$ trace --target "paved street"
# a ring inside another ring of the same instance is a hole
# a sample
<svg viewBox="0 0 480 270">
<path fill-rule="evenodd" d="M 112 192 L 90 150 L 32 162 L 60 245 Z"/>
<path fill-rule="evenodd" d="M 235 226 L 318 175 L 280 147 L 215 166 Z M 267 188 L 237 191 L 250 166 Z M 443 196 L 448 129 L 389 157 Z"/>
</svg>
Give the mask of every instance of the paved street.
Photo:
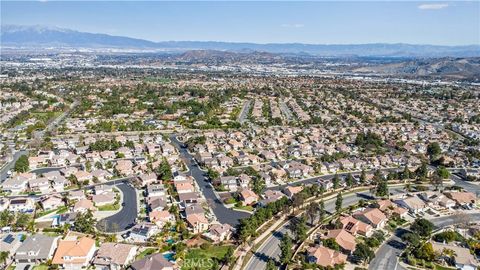
<svg viewBox="0 0 480 270">
<path fill-rule="evenodd" d="M 405 269 L 397 264 L 397 257 L 401 254 L 404 247 L 401 243 L 401 239 L 399 238 L 398 231 L 394 236 L 383 244 L 377 252 L 376 257 L 371 261 L 369 269 L 373 270 L 378 269 L 395 269 L 396 266 L 398 270 L 399 269 Z M 464 181 L 459 177 L 455 175 L 452 175 L 451 178 L 455 183 L 455 185 L 463 188 L 467 191 L 475 193 L 478 193 L 480 189 L 477 185 Z M 447 216 L 445 217 L 436 218 L 431 220 L 435 225 L 438 228 L 449 226 L 455 224 L 455 218 L 452 216 Z M 470 214 L 471 221 L 480 221 L 480 214 Z"/>
<path fill-rule="evenodd" d="M 253 101 L 249 100 L 245 102 L 240 113 L 239 112 L 238 121 L 241 124 L 243 124 L 247 118 L 250 108 L 252 102 Z"/>
<path fill-rule="evenodd" d="M 282 236 L 289 231 L 288 227 L 291 222 L 287 222 L 277 230 L 272 233 L 272 236 L 269 237 L 257 251 L 247 264 L 245 269 L 250 270 L 265 269 L 267 260 L 270 258 L 279 259 L 280 255 L 280 251 L 279 246 Z M 353 205 L 362 199 L 372 199 L 371 195 L 369 191 L 347 194 L 343 195 L 343 206 Z M 325 210 L 329 212 L 335 212 L 335 205 L 336 197 L 325 201 Z M 390 192 L 395 194 L 403 192 L 402 188 L 397 187 L 395 188 L 391 188 Z"/>
<path fill-rule="evenodd" d="M 269 258 L 273 258 L 278 259 L 280 255 L 279 244 L 280 244 L 280 240 L 284 233 L 288 231 L 288 227 L 289 223 L 287 223 L 272 234 L 257 251 L 247 264 L 246 269 L 251 270 L 264 269 Z M 363 193 L 345 195 L 343 202 L 344 207 L 356 203 L 362 198 L 367 198 L 372 195 L 368 192 L 361 192 Z M 477 193 L 479 187 L 473 184 L 464 181 L 460 178 L 452 174 L 452 179 L 456 185 L 461 187 L 468 191 Z M 395 261 L 385 261 L 377 262 L 377 266 L 383 265 L 387 266 L 396 265 L 396 256 L 393 255 L 399 251 L 394 249 L 383 250 L 383 254 L 378 256 L 380 258 L 386 258 L 386 256 L 392 255 L 390 259 Z M 325 201 L 325 209 L 328 211 L 333 211 L 335 207 L 334 205 L 335 199 Z M 396 187 L 398 188 L 391 188 L 390 192 L 394 194 L 402 193 L 403 192 L 402 188 Z M 303 183 L 308 183 L 316 181 L 317 178 L 304 181 Z M 370 268 L 373 269 L 395 269 L 393 268 Z M 440 219 L 438 224 L 443 221 Z M 325 176 L 329 178 L 333 176 Z M 444 224 L 448 224 L 447 220 Z"/>
<path fill-rule="evenodd" d="M 137 200 L 135 188 L 134 188 L 125 182 L 115 185 L 123 194 L 123 206 L 121 210 L 117 213 L 104 219 L 100 220 L 97 224 L 97 228 L 102 231 L 109 232 L 117 232 L 127 230 L 135 225 L 138 213 L 137 208 Z"/>
<path fill-rule="evenodd" d="M 7 178 L 8 174 L 7 174 L 9 170 L 13 171 L 13 168 L 16 162 L 20 156 L 24 155 L 28 155 L 28 151 L 26 150 L 20 150 L 14 153 L 13 157 L 12 161 L 11 161 L 1 169 L 0 174 L 0 183 L 2 182 Z"/>
<path fill-rule="evenodd" d="M 182 143 L 178 141 L 175 135 L 171 135 L 170 138 L 172 143 L 178 150 L 185 163 L 189 170 L 189 174 L 195 179 L 210 207 L 213 211 L 216 217 L 220 223 L 227 223 L 235 227 L 239 222 L 239 220 L 250 216 L 250 214 L 245 212 L 237 211 L 227 208 L 220 201 L 216 196 L 213 189 L 209 183 L 204 180 L 204 173 L 195 162 L 192 162 L 193 157 L 188 153 L 187 149 L 182 147 Z"/>
<path fill-rule="evenodd" d="M 372 261 L 369 266 L 369 270 L 386 269 L 406 269 L 397 263 L 397 259 L 401 254 L 403 250 L 406 246 L 402 243 L 401 236 L 405 231 L 404 229 L 397 229 L 394 236 L 387 240 L 379 249 L 376 254 L 376 257 Z M 441 228 L 453 225 L 457 223 L 454 216 L 447 216 L 429 220 L 438 228 Z M 472 222 L 475 221 L 480 221 L 480 213 L 476 213 L 469 215 Z"/>
</svg>

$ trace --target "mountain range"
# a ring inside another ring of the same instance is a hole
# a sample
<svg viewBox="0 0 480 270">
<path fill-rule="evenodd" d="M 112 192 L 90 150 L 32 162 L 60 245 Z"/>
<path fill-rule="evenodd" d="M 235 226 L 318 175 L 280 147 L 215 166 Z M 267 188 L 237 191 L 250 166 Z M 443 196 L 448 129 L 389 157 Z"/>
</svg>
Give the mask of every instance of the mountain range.
<svg viewBox="0 0 480 270">
<path fill-rule="evenodd" d="M 105 48 L 145 50 L 156 50 L 178 52 L 183 52 L 191 50 L 212 50 L 236 52 L 246 52 L 257 51 L 284 54 L 305 54 L 328 57 L 355 56 L 366 57 L 370 56 L 391 57 L 480 57 L 480 45 L 452 46 L 426 45 L 374 43 L 370 44 L 352 44 L 348 45 L 340 44 L 327 45 L 323 44 L 281 43 L 270 43 L 266 44 L 231 42 L 203 41 L 171 41 L 155 42 L 146 40 L 120 36 L 115 36 L 104 34 L 83 32 L 55 27 L 35 26 L 1 25 L 0 34 L 0 44 L 2 48 L 56 48 L 85 48 L 100 49 Z"/>
</svg>

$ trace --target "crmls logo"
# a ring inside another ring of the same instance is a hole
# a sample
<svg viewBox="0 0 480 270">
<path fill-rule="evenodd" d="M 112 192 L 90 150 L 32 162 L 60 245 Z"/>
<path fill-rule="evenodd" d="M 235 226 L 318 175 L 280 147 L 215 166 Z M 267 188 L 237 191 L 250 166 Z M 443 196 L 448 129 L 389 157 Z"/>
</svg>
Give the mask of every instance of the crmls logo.
<svg viewBox="0 0 480 270">
<path fill-rule="evenodd" d="M 195 258 L 197 259 L 185 259 L 182 264 L 182 266 L 189 268 L 193 268 L 197 267 L 204 268 L 211 268 L 214 266 L 214 262 L 212 259 L 208 258 L 204 259 L 200 258 Z"/>
</svg>

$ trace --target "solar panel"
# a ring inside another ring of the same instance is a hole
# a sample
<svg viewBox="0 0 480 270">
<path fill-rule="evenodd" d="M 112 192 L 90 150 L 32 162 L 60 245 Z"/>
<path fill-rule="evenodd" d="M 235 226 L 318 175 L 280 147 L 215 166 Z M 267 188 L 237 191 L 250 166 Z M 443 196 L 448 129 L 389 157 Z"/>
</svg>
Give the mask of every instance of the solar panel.
<svg viewBox="0 0 480 270">
<path fill-rule="evenodd" d="M 349 222 L 345 228 L 347 231 L 352 229 L 355 224 L 351 222 Z"/>
<path fill-rule="evenodd" d="M 9 244 L 10 244 L 16 239 L 13 237 L 14 236 L 10 234 L 6 236 L 3 241 Z"/>
</svg>

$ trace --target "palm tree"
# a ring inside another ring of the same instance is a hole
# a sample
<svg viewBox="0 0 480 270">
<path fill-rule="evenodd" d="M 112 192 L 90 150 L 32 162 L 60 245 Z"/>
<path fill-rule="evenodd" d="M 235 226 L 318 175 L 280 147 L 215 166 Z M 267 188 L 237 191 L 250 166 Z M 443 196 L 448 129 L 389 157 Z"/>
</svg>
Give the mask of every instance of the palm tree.
<svg viewBox="0 0 480 270">
<path fill-rule="evenodd" d="M 454 261 L 456 256 L 457 256 L 456 252 L 454 250 L 447 248 L 443 248 L 441 252 L 441 256 L 447 257 L 452 261 Z"/>
<path fill-rule="evenodd" d="M 6 262 L 6 261 L 9 256 L 9 252 L 5 251 L 1 251 L 3 252 L 0 252 L 0 266 L 3 266 Z"/>
</svg>

